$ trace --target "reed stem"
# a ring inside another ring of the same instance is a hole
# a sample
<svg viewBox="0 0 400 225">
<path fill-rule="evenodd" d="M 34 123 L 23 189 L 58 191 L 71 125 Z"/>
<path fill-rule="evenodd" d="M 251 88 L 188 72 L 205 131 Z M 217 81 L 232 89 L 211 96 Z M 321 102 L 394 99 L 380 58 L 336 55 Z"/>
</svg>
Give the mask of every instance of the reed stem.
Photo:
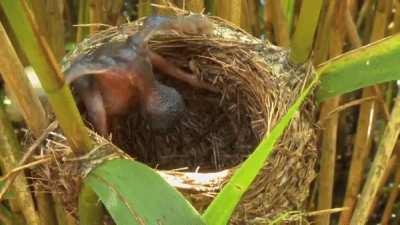
<svg viewBox="0 0 400 225">
<path fill-rule="evenodd" d="M 303 0 L 298 21 L 291 41 L 291 46 L 290 59 L 293 63 L 300 64 L 306 62 L 310 55 L 314 41 L 314 37 L 318 22 L 323 0 Z"/>
</svg>

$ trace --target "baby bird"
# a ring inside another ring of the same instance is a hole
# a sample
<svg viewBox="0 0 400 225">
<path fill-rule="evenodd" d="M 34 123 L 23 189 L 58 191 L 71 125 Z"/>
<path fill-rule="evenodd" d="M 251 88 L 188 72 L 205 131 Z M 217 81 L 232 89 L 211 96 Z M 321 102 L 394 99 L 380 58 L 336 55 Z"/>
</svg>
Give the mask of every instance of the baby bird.
<svg viewBox="0 0 400 225">
<path fill-rule="evenodd" d="M 106 43 L 87 54 L 76 58 L 64 72 L 67 84 L 71 84 L 83 102 L 87 111 L 89 119 L 98 133 L 105 137 L 109 134 L 109 118 L 115 116 L 126 115 L 132 110 L 139 109 L 149 123 L 151 128 L 158 131 L 165 132 L 175 124 L 184 110 L 185 106 L 182 96 L 173 88 L 162 84 L 155 79 L 152 63 L 166 74 L 195 86 L 213 91 L 213 88 L 201 82 L 194 77 L 171 64 L 162 57 L 148 49 L 147 42 L 155 32 L 173 30 L 184 33 L 209 32 L 210 22 L 200 15 L 196 17 L 192 16 L 182 17 L 150 17 L 145 20 L 139 31 L 124 41 Z"/>
</svg>

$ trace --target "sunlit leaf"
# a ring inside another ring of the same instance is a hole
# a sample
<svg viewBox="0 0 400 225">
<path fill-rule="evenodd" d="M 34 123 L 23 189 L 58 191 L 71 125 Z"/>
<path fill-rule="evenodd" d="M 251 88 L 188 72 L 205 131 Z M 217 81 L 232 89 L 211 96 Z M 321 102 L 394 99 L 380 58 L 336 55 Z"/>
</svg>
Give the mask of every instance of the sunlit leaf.
<svg viewBox="0 0 400 225">
<path fill-rule="evenodd" d="M 342 55 L 327 62 L 320 66 L 317 70 L 321 78 L 321 82 L 317 94 L 318 101 L 321 101 L 330 97 L 336 96 L 356 90 L 365 87 L 389 81 L 400 80 L 400 35 L 396 35 L 355 50 Z"/>
<path fill-rule="evenodd" d="M 283 116 L 279 122 L 272 130 L 262 141 L 255 150 L 243 163 L 224 187 L 204 213 L 203 217 L 207 224 L 218 225 L 223 225 L 227 224 L 235 208 L 243 195 L 247 190 L 259 172 L 263 167 L 265 162 L 273 150 L 274 145 L 279 139 L 295 114 L 299 109 L 303 101 L 317 82 L 318 78 L 317 75 L 311 84 L 305 89 L 294 103 L 289 109 L 287 113 Z"/>
<path fill-rule="evenodd" d="M 150 168 L 140 163 L 129 160 L 118 159 L 109 161 L 101 165 L 89 174 L 84 183 L 90 186 L 98 195 L 100 199 L 110 213 L 117 225 L 156 225 L 160 224 L 167 225 L 203 225 L 204 223 L 197 212 L 179 193 Z"/>
</svg>

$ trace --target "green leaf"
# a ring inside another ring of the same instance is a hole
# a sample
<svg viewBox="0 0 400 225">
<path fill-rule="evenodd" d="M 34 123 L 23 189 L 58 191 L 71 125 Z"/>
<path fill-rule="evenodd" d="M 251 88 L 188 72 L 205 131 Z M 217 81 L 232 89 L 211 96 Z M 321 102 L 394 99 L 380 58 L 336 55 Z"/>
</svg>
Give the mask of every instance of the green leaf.
<svg viewBox="0 0 400 225">
<path fill-rule="evenodd" d="M 328 98 L 346 93 L 365 87 L 389 81 L 400 80 L 400 35 L 396 35 L 391 37 L 390 37 L 355 50 L 342 55 L 327 62 L 322 65 L 317 69 L 317 73 L 320 74 L 321 82 L 317 94 L 317 98 L 320 102 Z"/>
<path fill-rule="evenodd" d="M 157 225 L 161 224 L 166 225 L 204 225 L 201 217 L 193 207 L 172 187 L 155 172 L 150 168 L 138 162 L 129 160 L 119 159 L 106 162 L 91 172 L 85 180 L 85 185 L 89 185 L 97 194 L 113 218 L 117 225 Z"/>
<path fill-rule="evenodd" d="M 207 209 L 203 215 L 203 217 L 207 224 L 212 225 L 223 225 L 227 224 L 236 206 L 239 202 L 241 197 L 246 191 L 264 165 L 265 162 L 273 150 L 274 145 L 279 139 L 295 114 L 299 109 L 302 103 L 310 91 L 317 82 L 319 76 L 316 76 L 312 82 L 300 95 L 300 96 L 289 109 L 287 113 L 283 116 L 279 122 L 272 130 L 262 141 L 251 155 L 243 163 L 237 170 L 229 181 Z"/>
</svg>

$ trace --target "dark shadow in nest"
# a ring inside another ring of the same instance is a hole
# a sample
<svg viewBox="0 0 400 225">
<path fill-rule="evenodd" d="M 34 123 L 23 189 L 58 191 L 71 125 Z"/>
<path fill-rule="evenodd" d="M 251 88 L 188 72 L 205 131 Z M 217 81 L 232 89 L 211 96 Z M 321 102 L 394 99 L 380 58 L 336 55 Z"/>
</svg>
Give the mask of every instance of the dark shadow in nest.
<svg viewBox="0 0 400 225">
<path fill-rule="evenodd" d="M 186 107 L 185 111 L 180 120 L 168 133 L 164 134 L 153 132 L 139 114 L 139 112 L 135 112 L 113 124 L 112 131 L 112 139 L 114 143 L 135 158 L 151 166 L 161 169 L 168 169 L 186 168 L 190 170 L 211 171 L 219 170 L 229 168 L 238 164 L 249 154 L 257 143 L 257 138 L 252 132 L 250 118 L 243 116 L 239 116 L 236 109 L 228 109 L 233 103 L 229 101 L 221 101 L 221 94 L 213 93 L 206 90 L 195 88 L 180 81 L 173 80 L 161 74 L 158 78 L 160 82 L 174 88 L 183 96 Z M 246 113 L 238 113 L 242 115 L 246 115 Z M 239 93 L 235 93 L 240 97 Z"/>
</svg>

